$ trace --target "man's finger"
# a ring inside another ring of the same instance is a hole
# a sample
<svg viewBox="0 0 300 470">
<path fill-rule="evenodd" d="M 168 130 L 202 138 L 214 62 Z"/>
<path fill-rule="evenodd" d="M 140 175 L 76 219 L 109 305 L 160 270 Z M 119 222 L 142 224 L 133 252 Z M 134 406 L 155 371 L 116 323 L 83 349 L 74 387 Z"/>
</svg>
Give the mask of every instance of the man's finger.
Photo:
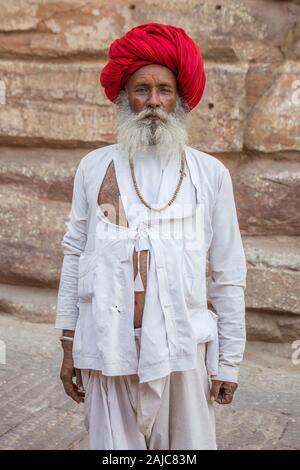
<svg viewBox="0 0 300 470">
<path fill-rule="evenodd" d="M 66 394 L 72 398 L 73 400 L 78 401 L 79 397 L 77 394 L 75 388 L 74 390 L 74 385 L 71 378 L 63 381 L 63 384 Z"/>
<path fill-rule="evenodd" d="M 72 378 L 75 374 L 75 371 L 74 373 L 66 375 L 67 374 L 62 375 L 61 378 L 66 394 L 72 398 L 72 399 L 78 403 L 85 401 L 77 388 L 77 385 L 73 383 Z"/>
<path fill-rule="evenodd" d="M 79 392 L 84 393 L 84 389 L 82 379 L 81 370 L 79 369 L 75 369 L 76 377 L 76 384 L 79 391 Z"/>
<path fill-rule="evenodd" d="M 228 404 L 232 402 L 233 397 L 233 393 L 229 392 L 227 393 L 220 393 L 218 398 L 216 400 L 217 403 L 222 404 Z"/>
<path fill-rule="evenodd" d="M 214 380 L 212 382 L 210 393 L 210 399 L 212 403 L 215 401 L 217 401 L 217 399 L 219 395 L 220 388 L 222 384 L 222 381 Z"/>
<path fill-rule="evenodd" d="M 73 385 L 72 398 L 79 403 L 84 402 L 84 392 L 82 392 L 78 389 L 77 385 L 73 383 Z"/>
<path fill-rule="evenodd" d="M 238 385 L 236 383 L 230 382 L 222 382 L 221 386 L 219 390 L 219 394 L 217 398 L 216 397 L 216 402 L 220 404 L 228 404 L 232 402 L 233 396 Z"/>
<path fill-rule="evenodd" d="M 84 402 L 84 398 L 83 398 L 82 394 L 80 394 L 78 390 L 76 385 L 73 383 L 72 382 L 72 386 L 67 388 L 67 393 L 72 399 L 78 403 Z"/>
</svg>

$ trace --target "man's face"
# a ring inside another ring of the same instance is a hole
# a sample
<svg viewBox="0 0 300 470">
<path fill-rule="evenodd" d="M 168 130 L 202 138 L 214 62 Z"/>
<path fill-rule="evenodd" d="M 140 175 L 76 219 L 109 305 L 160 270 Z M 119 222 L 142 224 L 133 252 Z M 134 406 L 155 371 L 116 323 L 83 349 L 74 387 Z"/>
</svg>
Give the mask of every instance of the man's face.
<svg viewBox="0 0 300 470">
<path fill-rule="evenodd" d="M 129 104 L 133 112 L 139 113 L 145 109 L 150 108 L 154 109 L 159 108 L 169 113 L 174 111 L 176 104 L 176 97 L 177 85 L 175 76 L 168 68 L 158 64 L 151 64 L 141 68 L 131 75 L 127 82 L 127 88 Z M 149 116 L 148 119 L 154 120 L 159 118 L 155 116 Z"/>
<path fill-rule="evenodd" d="M 184 99 L 177 89 L 176 78 L 168 68 L 157 64 L 153 64 L 142 67 L 131 76 L 126 84 L 125 90 L 121 90 L 118 97 L 117 106 L 118 138 L 118 142 L 123 149 L 125 154 L 132 160 L 137 153 L 146 150 L 151 146 L 156 146 L 155 150 L 161 159 L 178 158 L 187 142 L 187 133 L 186 126 L 187 110 Z"/>
</svg>

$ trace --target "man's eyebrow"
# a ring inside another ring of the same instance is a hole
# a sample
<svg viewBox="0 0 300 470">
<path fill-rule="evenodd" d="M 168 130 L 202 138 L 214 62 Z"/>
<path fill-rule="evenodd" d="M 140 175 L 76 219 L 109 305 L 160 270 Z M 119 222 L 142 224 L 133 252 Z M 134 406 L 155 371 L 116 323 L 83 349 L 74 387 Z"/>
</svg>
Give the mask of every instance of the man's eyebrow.
<svg viewBox="0 0 300 470">
<path fill-rule="evenodd" d="M 161 83 L 159 83 L 158 86 L 163 86 L 172 88 L 172 84 L 163 82 Z M 141 86 L 149 86 L 149 83 L 142 82 L 139 82 L 135 85 L 136 87 Z"/>
</svg>

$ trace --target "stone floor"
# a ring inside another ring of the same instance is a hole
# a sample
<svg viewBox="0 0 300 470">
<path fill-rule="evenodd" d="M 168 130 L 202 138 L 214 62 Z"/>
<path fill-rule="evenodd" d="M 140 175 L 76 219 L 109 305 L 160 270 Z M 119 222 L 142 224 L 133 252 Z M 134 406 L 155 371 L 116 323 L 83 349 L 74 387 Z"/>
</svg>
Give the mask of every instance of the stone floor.
<svg viewBox="0 0 300 470">
<path fill-rule="evenodd" d="M 59 378 L 61 351 L 58 339 L 60 332 L 54 329 L 52 325 L 26 322 L 8 314 L 0 314 L 0 340 L 5 342 L 6 350 L 6 364 L 0 365 L 0 449 L 86 449 L 87 439 L 83 424 L 83 405 L 78 405 L 65 395 Z M 249 342 L 241 370 L 239 387 L 233 405 L 222 407 L 216 404 L 218 440 L 220 449 L 300 449 L 300 402 L 299 398 L 300 380 L 300 365 L 294 365 L 291 360 L 292 349 L 290 344 L 277 344 L 254 342 Z"/>
</svg>

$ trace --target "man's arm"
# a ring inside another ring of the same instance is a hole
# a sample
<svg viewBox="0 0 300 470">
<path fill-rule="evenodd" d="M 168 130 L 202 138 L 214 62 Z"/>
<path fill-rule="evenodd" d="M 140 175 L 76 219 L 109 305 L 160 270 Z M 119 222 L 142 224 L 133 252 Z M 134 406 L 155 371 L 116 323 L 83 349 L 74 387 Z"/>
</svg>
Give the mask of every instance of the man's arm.
<svg viewBox="0 0 300 470">
<path fill-rule="evenodd" d="M 61 272 L 60 282 L 57 300 L 56 319 L 55 328 L 70 330 L 75 330 L 76 325 L 79 312 L 78 307 L 78 269 L 79 257 L 85 248 L 87 237 L 87 220 L 88 206 L 84 184 L 82 165 L 81 162 L 76 171 L 73 188 L 72 204 L 67 223 L 67 230 L 61 243 L 64 255 Z"/>
<path fill-rule="evenodd" d="M 62 329 L 62 336 L 73 337 L 79 312 L 78 309 L 78 267 L 79 257 L 85 248 L 87 237 L 87 217 L 88 207 L 84 185 L 82 165 L 81 162 L 77 169 L 74 180 L 72 203 L 71 210 L 68 217 L 67 226 L 68 229 L 63 238 L 62 243 L 64 256 L 62 265 L 60 281 L 57 300 L 56 319 L 55 328 Z M 74 400 L 78 403 L 84 401 L 81 374 L 79 370 L 74 369 L 72 349 L 73 341 L 66 340 L 62 340 L 63 358 L 60 375 L 66 393 Z M 73 379 L 76 375 L 76 384 L 73 383 Z"/>
<path fill-rule="evenodd" d="M 239 365 L 243 358 L 246 338 L 245 331 L 245 305 L 244 292 L 246 285 L 246 276 L 247 272 L 245 255 L 241 238 L 237 216 L 231 177 L 229 171 L 224 167 L 212 214 L 212 222 L 213 236 L 209 251 L 209 256 L 211 272 L 211 281 L 208 287 L 208 296 L 218 315 L 219 353 L 219 368 L 217 376 L 211 376 L 212 380 L 219 381 L 218 391 L 225 383 L 224 395 L 228 388 L 235 390 L 238 379 L 238 373 Z M 220 397 L 215 397 L 220 402 Z M 217 382 L 212 386 L 216 387 Z"/>
</svg>

